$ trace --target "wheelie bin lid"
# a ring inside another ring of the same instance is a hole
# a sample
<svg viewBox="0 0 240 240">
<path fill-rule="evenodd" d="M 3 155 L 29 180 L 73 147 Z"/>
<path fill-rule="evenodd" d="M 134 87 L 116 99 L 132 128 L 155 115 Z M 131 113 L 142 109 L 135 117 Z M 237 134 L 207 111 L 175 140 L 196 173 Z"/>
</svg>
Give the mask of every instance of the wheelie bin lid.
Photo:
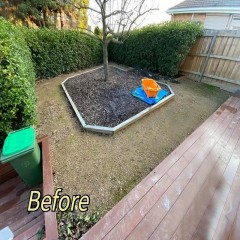
<svg viewBox="0 0 240 240">
<path fill-rule="evenodd" d="M 16 131 L 10 132 L 6 138 L 4 142 L 4 143 L 0 160 L 1 163 L 5 163 L 13 159 L 30 151 L 33 151 L 35 144 L 35 132 L 34 128 L 31 126 Z"/>
</svg>

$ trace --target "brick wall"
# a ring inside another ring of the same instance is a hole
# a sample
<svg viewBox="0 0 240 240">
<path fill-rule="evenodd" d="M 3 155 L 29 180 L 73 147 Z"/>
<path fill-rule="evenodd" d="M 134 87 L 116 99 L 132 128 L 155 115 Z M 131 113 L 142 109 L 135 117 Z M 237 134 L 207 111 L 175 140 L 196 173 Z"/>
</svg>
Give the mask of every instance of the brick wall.
<svg viewBox="0 0 240 240">
<path fill-rule="evenodd" d="M 176 14 L 172 15 L 172 18 L 170 19 L 175 20 L 180 20 L 187 21 L 192 20 L 192 14 L 190 13 L 186 14 Z M 206 16 L 206 14 L 205 13 L 201 13 L 199 14 L 197 13 L 193 15 L 193 20 L 200 21 L 203 23 L 204 23 Z"/>
<path fill-rule="evenodd" d="M 172 18 L 170 19 L 175 20 L 180 20 L 187 21 L 191 20 L 192 16 L 192 14 L 176 14 L 172 15 Z"/>
<path fill-rule="evenodd" d="M 204 23 L 206 18 L 206 14 L 205 13 L 203 14 L 194 14 L 194 18 L 193 19 L 201 22 Z"/>
</svg>

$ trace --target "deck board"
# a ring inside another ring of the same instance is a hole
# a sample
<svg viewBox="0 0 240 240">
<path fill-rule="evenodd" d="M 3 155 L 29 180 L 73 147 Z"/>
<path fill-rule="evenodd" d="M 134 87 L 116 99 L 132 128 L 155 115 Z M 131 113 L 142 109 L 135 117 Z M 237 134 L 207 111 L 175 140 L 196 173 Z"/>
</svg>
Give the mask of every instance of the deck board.
<svg viewBox="0 0 240 240">
<path fill-rule="evenodd" d="M 38 190 L 44 194 L 53 194 L 53 180 L 51 162 L 49 148 L 48 138 L 49 137 L 45 136 L 38 139 L 39 145 L 42 151 L 43 183 L 33 188 L 27 187 L 20 178 L 16 174 L 9 164 L 4 164 L 0 166 L 1 169 L 0 178 L 0 229 L 1 229 L 7 226 L 11 229 L 14 234 L 15 238 L 14 239 L 24 240 L 31 239 L 39 239 L 38 233 L 39 229 L 41 231 L 45 226 L 45 232 L 43 236 L 45 240 L 54 240 L 58 239 L 57 225 L 56 214 L 53 212 L 49 212 L 45 213 L 40 210 L 34 212 L 28 213 L 27 209 L 31 190 Z M 15 173 L 15 175 L 8 175 L 9 172 Z"/>
<path fill-rule="evenodd" d="M 239 211 L 240 195 L 240 99 L 239 96 L 235 94 L 231 97 L 211 116 L 187 138 L 163 161 L 110 211 L 88 232 L 81 239 L 92 239 L 96 240 L 101 239 L 126 239 L 130 240 L 141 239 L 226 239 L 236 239 L 238 235 L 240 223 L 236 213 Z"/>
<path fill-rule="evenodd" d="M 28 235 L 25 232 L 35 224 L 39 222 L 42 223 L 41 227 L 45 226 L 44 225 L 44 213 L 41 211 L 30 213 L 27 212 L 27 209 L 30 193 L 31 188 L 27 187 L 22 181 L 19 177 L 15 177 L 15 178 L 11 180 L 6 182 L 5 186 L 1 186 L 0 193 L 0 229 L 5 228 L 3 227 L 9 226 L 15 236 L 20 236 L 19 240 L 20 239 L 24 239 L 22 234 L 26 237 Z M 38 186 L 34 187 L 34 190 L 42 190 L 42 183 Z M 7 184 L 9 181 L 9 188 Z M 40 225 L 39 226 L 40 229 Z"/>
<path fill-rule="evenodd" d="M 36 222 L 34 220 L 34 225 L 28 226 L 28 228 L 24 231 L 15 237 L 14 240 L 28 240 L 34 237 L 35 236 L 37 237 L 34 239 L 38 239 L 36 233 L 37 233 L 42 230 L 42 229 L 44 225 L 44 218 L 41 218 L 39 217 Z M 30 223 L 32 223 L 31 221 Z"/>
<path fill-rule="evenodd" d="M 239 232 L 240 226 L 240 205 L 239 205 L 236 216 L 234 222 L 233 226 L 232 227 L 231 232 L 229 236 L 228 240 L 239 240 L 240 238 L 240 230 Z"/>
</svg>

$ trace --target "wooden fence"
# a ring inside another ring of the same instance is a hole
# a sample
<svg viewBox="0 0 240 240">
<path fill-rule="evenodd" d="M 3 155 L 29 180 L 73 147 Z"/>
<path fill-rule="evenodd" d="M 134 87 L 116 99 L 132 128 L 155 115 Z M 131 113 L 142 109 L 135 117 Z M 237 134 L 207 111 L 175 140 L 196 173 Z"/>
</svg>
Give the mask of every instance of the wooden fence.
<svg viewBox="0 0 240 240">
<path fill-rule="evenodd" d="M 205 30 L 204 36 L 199 38 L 196 43 L 193 47 L 190 52 L 182 63 L 180 68 L 180 72 L 188 76 L 188 78 L 198 81 L 207 83 L 212 85 L 217 86 L 223 89 L 233 92 L 240 88 L 240 31 L 226 30 L 221 31 L 217 30 Z"/>
</svg>

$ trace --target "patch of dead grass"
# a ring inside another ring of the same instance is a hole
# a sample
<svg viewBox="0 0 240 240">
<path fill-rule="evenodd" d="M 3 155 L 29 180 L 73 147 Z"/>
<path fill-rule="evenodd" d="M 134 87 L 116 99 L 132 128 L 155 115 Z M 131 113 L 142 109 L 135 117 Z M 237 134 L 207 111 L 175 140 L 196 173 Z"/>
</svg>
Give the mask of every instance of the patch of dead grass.
<svg viewBox="0 0 240 240">
<path fill-rule="evenodd" d="M 195 129 L 203 122 L 229 97 L 228 93 L 217 88 L 185 79 L 181 80 L 181 84 L 170 84 L 176 94 L 175 99 L 136 122 L 113 136 L 109 136 L 88 132 L 84 132 L 60 86 L 61 82 L 71 75 L 63 75 L 52 79 L 42 81 L 37 85 L 38 105 L 38 135 L 48 134 L 50 138 L 51 152 L 54 173 L 54 186 L 63 188 L 65 193 L 72 195 L 75 194 L 89 194 L 91 197 L 91 204 L 90 211 L 94 211 L 97 209 L 103 214 L 110 209 L 139 182 L 191 133 Z"/>
</svg>

